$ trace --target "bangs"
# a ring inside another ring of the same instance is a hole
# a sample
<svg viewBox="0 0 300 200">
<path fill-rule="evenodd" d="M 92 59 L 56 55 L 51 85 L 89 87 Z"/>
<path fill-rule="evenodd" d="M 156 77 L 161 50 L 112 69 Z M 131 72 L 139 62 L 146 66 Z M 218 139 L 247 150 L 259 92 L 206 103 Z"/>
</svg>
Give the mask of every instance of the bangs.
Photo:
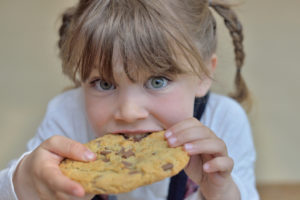
<svg viewBox="0 0 300 200">
<path fill-rule="evenodd" d="M 65 47 L 68 52 L 64 64 L 65 72 L 75 80 L 77 75 L 80 81 L 86 81 L 93 69 L 98 69 L 100 77 L 107 81 L 115 82 L 113 74 L 113 66 L 116 59 L 120 60 L 128 77 L 132 81 L 137 81 L 140 72 L 145 72 L 156 75 L 169 74 L 174 75 L 193 71 L 198 75 L 206 73 L 201 57 L 197 50 L 181 30 L 176 24 L 176 20 L 170 20 L 170 16 L 164 16 L 167 11 L 163 6 L 152 2 L 134 0 L 110 1 L 96 1 L 85 10 L 85 13 L 81 13 L 77 19 L 78 23 L 74 24 L 74 28 Z M 180 65 L 180 60 L 185 59 L 190 67 Z"/>
</svg>

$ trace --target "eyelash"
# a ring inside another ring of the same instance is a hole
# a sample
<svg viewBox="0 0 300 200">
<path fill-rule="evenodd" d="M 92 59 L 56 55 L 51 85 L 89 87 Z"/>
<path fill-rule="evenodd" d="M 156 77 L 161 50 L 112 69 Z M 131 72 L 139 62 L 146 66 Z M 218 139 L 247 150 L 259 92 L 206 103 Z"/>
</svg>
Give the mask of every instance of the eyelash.
<svg viewBox="0 0 300 200">
<path fill-rule="evenodd" d="M 168 83 L 166 84 L 170 84 L 172 81 L 172 79 L 168 77 L 164 76 L 153 76 L 149 78 L 148 78 L 145 84 L 144 83 L 145 88 L 147 86 L 145 86 L 147 82 L 151 79 L 156 78 L 162 78 L 166 79 Z M 95 88 L 97 82 L 101 80 L 100 78 L 96 78 L 92 79 L 90 82 L 89 80 L 89 85 L 90 87 Z"/>
<path fill-rule="evenodd" d="M 97 83 L 98 82 L 102 81 L 105 82 L 106 82 L 106 81 L 99 78 L 96 78 L 94 79 L 89 82 L 89 86 L 92 88 L 95 88 Z M 107 83 L 109 83 L 108 81 Z"/>
<path fill-rule="evenodd" d="M 98 78 L 96 78 L 90 81 L 89 82 L 89 87 L 94 88 L 95 88 L 97 82 L 101 80 Z"/>
<path fill-rule="evenodd" d="M 90 81 L 89 80 L 89 85 L 90 87 L 94 87 L 96 83 L 96 82 L 100 80 L 99 78 L 96 78 L 94 79 Z"/>
</svg>

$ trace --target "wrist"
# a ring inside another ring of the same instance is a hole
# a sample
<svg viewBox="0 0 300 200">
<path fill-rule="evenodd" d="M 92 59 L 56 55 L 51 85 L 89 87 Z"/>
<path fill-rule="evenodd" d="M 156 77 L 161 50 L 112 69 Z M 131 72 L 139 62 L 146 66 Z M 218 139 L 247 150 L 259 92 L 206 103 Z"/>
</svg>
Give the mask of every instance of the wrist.
<svg viewBox="0 0 300 200">
<path fill-rule="evenodd" d="M 32 194 L 33 183 L 32 185 L 29 180 L 31 180 L 27 177 L 28 173 L 26 170 L 26 165 L 25 163 L 28 158 L 28 155 L 26 155 L 18 164 L 13 175 L 13 182 L 15 193 L 19 200 L 28 199 L 34 199 Z"/>
<path fill-rule="evenodd" d="M 220 187 L 218 186 L 217 188 L 205 190 L 200 190 L 204 188 L 200 187 L 199 194 L 199 198 L 202 200 L 241 200 L 241 197 L 240 192 L 237 186 L 233 180 L 231 176 L 230 175 L 230 179 L 228 179 L 224 185 Z"/>
</svg>

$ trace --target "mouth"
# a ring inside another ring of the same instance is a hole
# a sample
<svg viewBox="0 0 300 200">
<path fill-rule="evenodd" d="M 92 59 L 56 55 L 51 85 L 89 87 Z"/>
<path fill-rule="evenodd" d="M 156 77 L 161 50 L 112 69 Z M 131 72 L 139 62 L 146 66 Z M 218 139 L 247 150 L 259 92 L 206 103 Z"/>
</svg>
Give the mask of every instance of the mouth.
<svg viewBox="0 0 300 200">
<path fill-rule="evenodd" d="M 138 142 L 150 135 L 153 132 L 149 132 L 133 133 L 124 133 L 120 132 L 122 133 L 117 133 L 115 134 L 123 136 L 126 140 L 135 141 L 133 142 Z"/>
</svg>

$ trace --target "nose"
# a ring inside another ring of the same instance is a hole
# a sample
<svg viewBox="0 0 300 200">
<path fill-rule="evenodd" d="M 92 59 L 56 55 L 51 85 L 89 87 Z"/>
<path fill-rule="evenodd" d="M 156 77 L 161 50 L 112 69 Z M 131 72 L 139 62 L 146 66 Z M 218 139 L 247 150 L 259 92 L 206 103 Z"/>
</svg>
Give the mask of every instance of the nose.
<svg viewBox="0 0 300 200">
<path fill-rule="evenodd" d="M 119 98 L 118 102 L 118 108 L 115 113 L 115 119 L 121 121 L 129 123 L 132 123 L 139 120 L 144 119 L 148 117 L 149 113 L 145 105 L 145 102 L 140 98 L 127 97 L 125 98 Z"/>
</svg>

